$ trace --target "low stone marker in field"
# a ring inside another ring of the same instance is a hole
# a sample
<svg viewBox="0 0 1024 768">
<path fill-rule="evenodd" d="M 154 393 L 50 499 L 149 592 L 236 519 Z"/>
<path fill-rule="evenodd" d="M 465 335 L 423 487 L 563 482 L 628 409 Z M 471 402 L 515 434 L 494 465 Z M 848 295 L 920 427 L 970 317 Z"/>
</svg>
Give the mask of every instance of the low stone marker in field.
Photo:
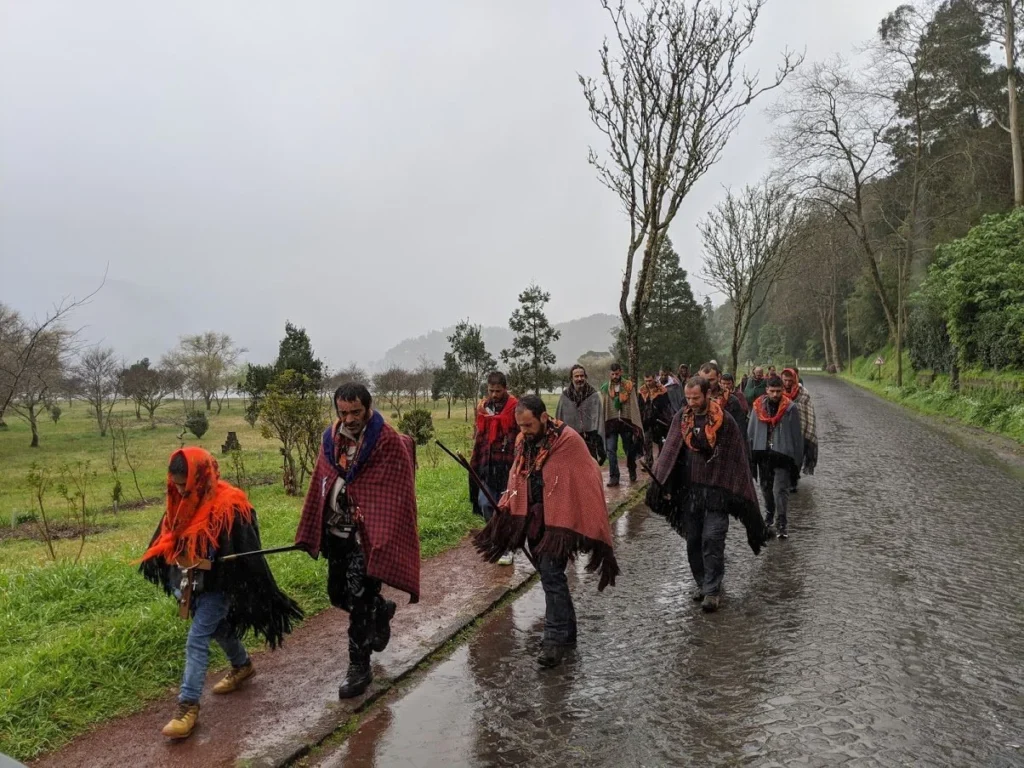
<svg viewBox="0 0 1024 768">
<path fill-rule="evenodd" d="M 222 454 L 226 455 L 233 450 L 241 450 L 241 446 L 238 440 L 236 431 L 229 431 L 227 437 L 226 442 L 222 446 Z"/>
</svg>

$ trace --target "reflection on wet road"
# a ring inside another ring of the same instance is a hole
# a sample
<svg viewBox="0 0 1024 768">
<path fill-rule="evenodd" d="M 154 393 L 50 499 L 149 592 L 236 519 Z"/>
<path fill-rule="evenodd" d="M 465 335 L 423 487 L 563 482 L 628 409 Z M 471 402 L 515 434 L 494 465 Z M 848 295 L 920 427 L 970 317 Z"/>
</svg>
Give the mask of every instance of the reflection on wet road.
<svg viewBox="0 0 1024 768">
<path fill-rule="evenodd" d="M 816 378 L 808 382 L 816 403 L 822 454 L 817 476 L 806 480 L 792 502 L 789 542 L 774 542 L 755 560 L 734 521 L 729 540 L 724 609 L 707 617 L 686 597 L 690 584 L 683 543 L 664 521 L 639 508 L 616 522 L 616 544 L 623 571 L 619 586 L 599 596 L 595 579 L 579 572 L 572 582 L 580 625 L 579 649 L 564 667 L 543 671 L 534 664 L 542 626 L 543 596 L 538 586 L 495 616 L 469 644 L 368 720 L 338 751 L 322 756 L 319 765 L 391 768 L 512 765 L 561 766 L 876 765 L 1024 766 L 1024 485 L 898 409 L 836 381 Z"/>
</svg>

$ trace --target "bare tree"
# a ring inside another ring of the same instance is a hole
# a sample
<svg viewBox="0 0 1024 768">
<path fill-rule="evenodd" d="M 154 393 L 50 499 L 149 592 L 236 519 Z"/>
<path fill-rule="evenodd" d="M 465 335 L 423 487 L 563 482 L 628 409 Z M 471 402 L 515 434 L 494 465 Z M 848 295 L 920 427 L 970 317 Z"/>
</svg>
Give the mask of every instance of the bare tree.
<svg viewBox="0 0 1024 768">
<path fill-rule="evenodd" d="M 882 20 L 872 50 L 875 60 L 870 76 L 880 97 L 891 99 L 896 116 L 893 127 L 884 135 L 895 159 L 906 167 L 906 190 L 899 184 L 885 184 L 885 189 L 894 189 L 899 198 L 879 207 L 879 212 L 899 246 L 895 255 L 896 271 L 896 386 L 903 385 L 903 345 L 908 317 L 907 302 L 910 276 L 916 256 L 930 247 L 924 231 L 932 217 L 922 214 L 922 193 L 929 178 L 945 163 L 964 152 L 959 144 L 947 152 L 935 151 L 937 132 L 955 130 L 945 114 L 935 114 L 935 106 L 942 107 L 943 95 L 931 87 L 929 72 L 937 62 L 930 60 L 943 54 L 924 44 L 932 17 L 913 5 L 903 4 Z"/>
<path fill-rule="evenodd" d="M 46 330 L 34 336 L 28 328 L 23 328 L 19 342 L 15 341 L 12 355 L 19 360 L 20 374 L 13 396 L 8 402 L 14 413 L 29 424 L 31 432 L 31 448 L 39 447 L 38 417 L 49 407 L 55 396 L 64 368 L 67 345 L 67 334 L 58 326 L 51 326 Z M 26 348 L 31 344 L 31 352 L 26 353 Z"/>
<path fill-rule="evenodd" d="M 99 286 L 81 299 L 66 297 L 52 307 L 42 321 L 27 324 L 16 312 L 0 304 L 0 425 L 3 416 L 19 388 L 22 380 L 30 366 L 37 345 L 44 342 L 46 333 L 59 327 L 72 311 L 86 304 L 102 289 L 106 278 L 105 274 Z M 6 333 L 14 333 L 20 341 L 15 352 L 11 350 L 6 341 Z M 63 329 L 61 333 L 66 348 L 70 347 L 77 334 Z"/>
<path fill-rule="evenodd" d="M 892 104 L 878 98 L 852 75 L 845 61 L 838 57 L 826 63 L 818 63 L 797 75 L 787 95 L 770 112 L 781 128 L 774 139 L 776 156 L 783 161 L 785 175 L 793 182 L 795 190 L 812 201 L 827 206 L 839 214 L 857 237 L 868 274 L 882 307 L 890 333 L 895 338 L 897 327 L 895 306 L 883 283 L 879 266 L 880 256 L 869 226 L 869 186 L 886 174 L 890 163 L 884 136 L 896 118 Z"/>
<path fill-rule="evenodd" d="M 328 394 L 332 394 L 339 387 L 347 383 L 354 383 L 369 384 L 370 378 L 365 370 L 353 362 L 335 373 L 325 378 L 324 382 L 325 390 Z"/>
<path fill-rule="evenodd" d="M 229 335 L 210 331 L 206 333 L 182 337 L 178 349 L 167 358 L 166 362 L 171 367 L 177 367 L 185 373 L 187 385 L 193 392 L 203 398 L 207 412 L 211 410 L 213 403 L 217 401 L 217 413 L 222 409 L 222 402 L 218 396 L 223 386 L 234 383 L 232 375 L 240 356 L 245 350 L 236 346 Z"/>
<path fill-rule="evenodd" d="M 105 437 L 108 427 L 109 416 L 116 402 L 121 386 L 121 367 L 117 362 L 113 349 L 95 347 L 87 350 L 81 355 L 78 363 L 75 367 L 75 373 L 82 383 L 82 389 L 79 398 L 89 404 L 96 418 L 101 436 Z"/>
<path fill-rule="evenodd" d="M 738 370 L 739 351 L 747 335 L 752 317 L 763 307 L 774 285 L 787 272 L 794 253 L 794 228 L 797 212 L 797 202 L 785 187 L 767 180 L 756 186 L 748 186 L 738 195 L 728 192 L 725 200 L 708 213 L 706 219 L 699 224 L 704 247 L 704 279 L 725 294 L 733 309 L 733 329 L 731 349 L 731 370 Z"/>
<path fill-rule="evenodd" d="M 399 418 L 402 414 L 402 396 L 407 388 L 410 375 L 408 371 L 398 365 L 391 365 L 385 370 L 373 376 L 373 392 L 375 397 L 388 403 L 394 411 L 398 413 Z"/>
<path fill-rule="evenodd" d="M 653 284 L 653 265 L 663 238 L 694 183 L 718 160 L 747 107 L 760 95 L 779 86 L 803 59 L 786 51 L 772 82 L 762 86 L 757 75 L 744 72 L 739 61 L 753 42 L 756 23 L 766 0 L 731 0 L 724 4 L 711 0 L 639 0 L 637 13 L 627 12 L 624 1 L 601 0 L 613 24 L 615 52 L 606 40 L 600 52 L 601 70 L 600 82 L 579 76 L 592 120 L 608 141 L 604 155 L 591 149 L 589 158 L 603 184 L 618 196 L 630 221 L 630 232 L 619 304 L 632 376 L 638 376 L 639 335 L 650 301 Z M 631 308 L 630 301 L 636 255 L 642 251 Z"/>
</svg>

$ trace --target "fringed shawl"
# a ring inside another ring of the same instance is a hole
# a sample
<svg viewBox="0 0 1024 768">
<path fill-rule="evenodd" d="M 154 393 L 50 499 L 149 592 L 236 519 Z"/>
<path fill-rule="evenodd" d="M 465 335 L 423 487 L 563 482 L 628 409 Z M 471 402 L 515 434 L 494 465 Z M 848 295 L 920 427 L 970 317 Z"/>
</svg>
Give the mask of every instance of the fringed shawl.
<svg viewBox="0 0 1024 768">
<path fill-rule="evenodd" d="M 598 590 L 614 584 L 619 570 L 613 551 L 612 539 L 600 470 L 591 457 L 584 441 L 579 434 L 569 427 L 563 427 L 561 434 L 552 444 L 540 470 L 543 481 L 543 509 L 544 531 L 540 541 L 531 548 L 533 555 L 574 558 L 577 554 L 590 553 L 587 572 L 600 571 Z M 529 473 L 521 471 L 524 458 L 524 438 L 521 434 L 517 442 L 517 458 L 510 473 L 508 487 L 488 525 L 475 536 L 475 546 L 489 562 L 495 562 L 507 551 L 525 546 L 527 538 L 530 507 L 528 498 Z"/>
</svg>

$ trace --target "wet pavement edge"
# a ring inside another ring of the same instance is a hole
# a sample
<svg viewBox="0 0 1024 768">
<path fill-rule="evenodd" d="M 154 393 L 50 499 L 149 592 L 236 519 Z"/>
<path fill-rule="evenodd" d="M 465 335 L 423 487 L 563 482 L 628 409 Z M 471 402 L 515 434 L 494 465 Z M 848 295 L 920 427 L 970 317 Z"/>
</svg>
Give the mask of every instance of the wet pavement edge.
<svg viewBox="0 0 1024 768">
<path fill-rule="evenodd" d="M 534 570 L 521 571 L 517 570 L 513 580 L 508 585 L 496 587 L 485 595 L 468 603 L 457 618 L 438 631 L 426 642 L 423 652 L 407 660 L 385 679 L 376 679 L 366 694 L 349 702 L 340 701 L 333 705 L 309 728 L 300 734 L 265 749 L 260 754 L 242 761 L 245 766 L 253 768 L 283 768 L 300 759 L 325 742 L 346 725 L 352 716 L 365 714 L 394 687 L 418 671 L 427 671 L 430 666 L 424 667 L 444 646 L 477 621 L 485 617 L 507 599 L 527 590 L 539 576 Z M 629 490 L 629 494 L 609 510 L 609 519 L 613 521 L 642 500 L 647 484 L 646 478 L 641 477 L 638 483 Z"/>
</svg>

